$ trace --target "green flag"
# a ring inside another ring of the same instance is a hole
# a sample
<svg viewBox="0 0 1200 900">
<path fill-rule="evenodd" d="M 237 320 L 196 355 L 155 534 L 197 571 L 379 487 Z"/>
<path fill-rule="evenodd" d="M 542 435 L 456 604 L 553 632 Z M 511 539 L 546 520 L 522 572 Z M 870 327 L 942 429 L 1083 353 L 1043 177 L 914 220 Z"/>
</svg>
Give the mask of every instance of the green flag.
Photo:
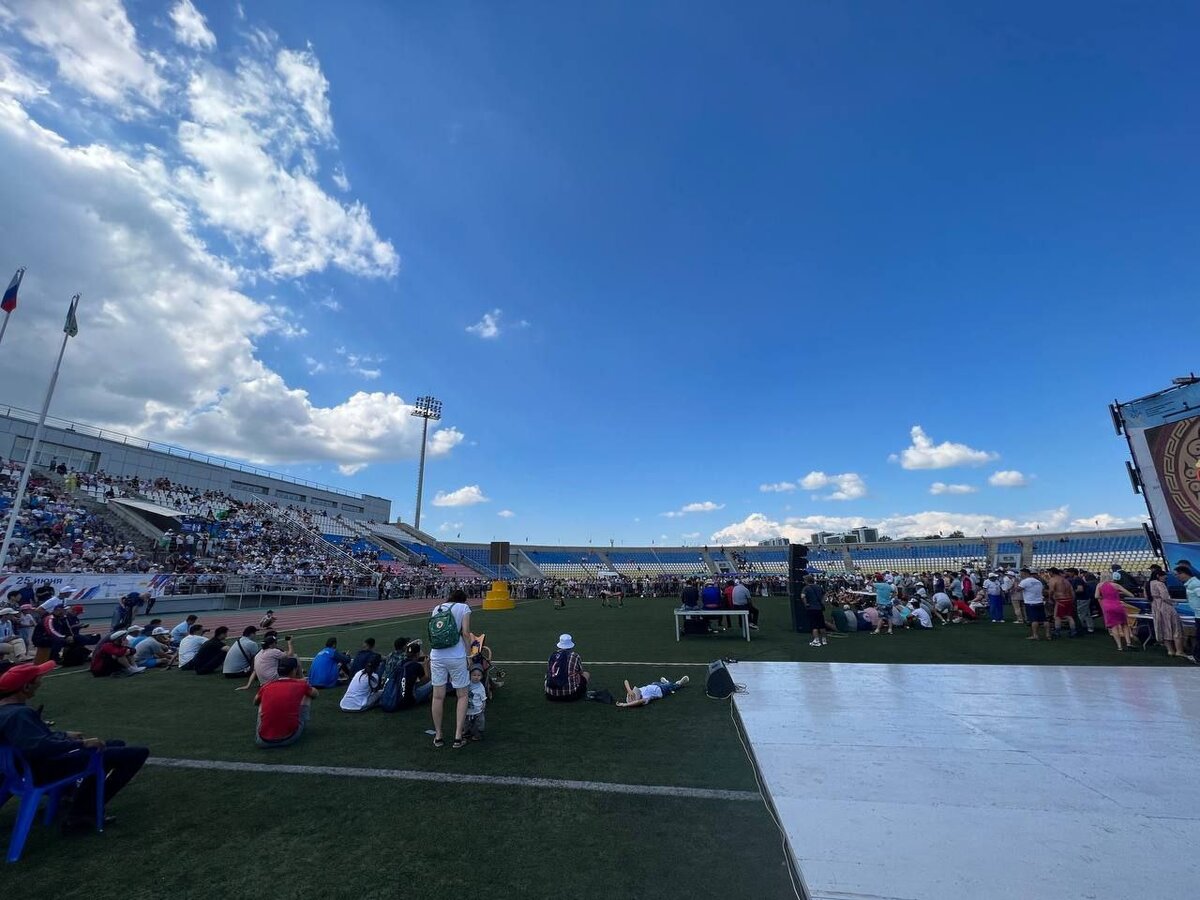
<svg viewBox="0 0 1200 900">
<path fill-rule="evenodd" d="M 78 326 L 76 316 L 76 309 L 81 295 L 75 294 L 71 301 L 64 327 L 64 332 L 70 337 L 75 337 L 78 333 Z"/>
</svg>

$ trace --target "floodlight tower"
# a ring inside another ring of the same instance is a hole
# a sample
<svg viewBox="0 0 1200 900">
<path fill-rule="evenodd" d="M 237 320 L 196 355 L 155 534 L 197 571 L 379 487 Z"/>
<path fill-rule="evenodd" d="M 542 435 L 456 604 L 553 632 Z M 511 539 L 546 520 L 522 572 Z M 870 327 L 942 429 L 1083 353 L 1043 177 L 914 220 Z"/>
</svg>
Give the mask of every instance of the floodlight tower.
<svg viewBox="0 0 1200 900">
<path fill-rule="evenodd" d="M 418 478 L 414 527 L 419 531 L 421 518 L 423 485 L 426 451 L 428 425 L 430 420 L 436 421 L 441 419 L 442 402 L 431 396 L 423 396 L 416 399 L 411 415 L 423 419 Z"/>
</svg>

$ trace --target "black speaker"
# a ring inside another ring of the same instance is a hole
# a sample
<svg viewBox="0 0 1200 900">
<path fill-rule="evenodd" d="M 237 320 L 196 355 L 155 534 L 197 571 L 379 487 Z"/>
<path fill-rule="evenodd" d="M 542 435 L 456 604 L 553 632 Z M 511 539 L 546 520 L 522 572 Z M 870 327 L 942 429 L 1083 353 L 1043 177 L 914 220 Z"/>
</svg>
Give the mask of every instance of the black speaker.
<svg viewBox="0 0 1200 900">
<path fill-rule="evenodd" d="M 808 563 L 807 562 L 807 546 L 802 544 L 790 544 L 788 552 L 788 574 L 790 580 L 795 580 L 802 581 L 804 576 L 807 572 Z"/>
<path fill-rule="evenodd" d="M 807 546 L 802 544 L 790 544 L 789 548 L 788 561 L 788 593 L 794 630 L 798 632 L 807 631 L 807 613 L 802 596 L 802 592 L 804 585 L 804 578 L 807 573 Z"/>
<path fill-rule="evenodd" d="M 709 698 L 718 699 L 726 699 L 736 691 L 736 686 L 725 664 L 721 659 L 710 663 L 706 683 L 706 694 Z"/>
<path fill-rule="evenodd" d="M 508 565 L 510 561 L 510 542 L 492 542 L 490 545 L 490 564 L 494 566 L 501 566 Z"/>
</svg>

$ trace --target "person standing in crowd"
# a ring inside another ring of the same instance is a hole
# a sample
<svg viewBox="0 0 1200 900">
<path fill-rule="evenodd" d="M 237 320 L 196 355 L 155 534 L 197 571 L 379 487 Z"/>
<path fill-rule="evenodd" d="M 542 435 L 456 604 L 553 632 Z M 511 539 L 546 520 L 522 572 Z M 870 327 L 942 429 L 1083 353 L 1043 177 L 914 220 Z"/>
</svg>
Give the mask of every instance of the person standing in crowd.
<svg viewBox="0 0 1200 900">
<path fill-rule="evenodd" d="M 91 751 L 102 753 L 102 767 L 105 777 L 103 797 L 105 806 L 129 783 L 146 762 L 150 750 L 139 747 L 127 747 L 122 741 L 85 737 L 79 732 L 52 732 L 38 711 L 28 705 L 39 689 L 42 677 L 57 666 L 52 661 L 40 665 L 23 664 L 12 667 L 0 676 L 0 744 L 14 748 L 28 761 L 36 784 L 60 780 L 77 773 L 82 777 L 91 763 Z M 63 825 L 64 831 L 95 827 L 95 785 L 90 775 L 76 788 Z M 104 817 L 105 825 L 113 820 L 109 817 Z"/>
<path fill-rule="evenodd" d="M 553 702 L 570 702 L 584 698 L 587 693 L 590 673 L 584 670 L 581 658 L 575 649 L 575 644 L 570 634 L 561 634 L 555 650 L 548 660 L 544 688 L 546 699 Z"/>
<path fill-rule="evenodd" d="M 731 596 L 733 609 L 747 611 L 749 618 L 749 628 L 758 630 L 759 610 L 754 606 L 750 590 L 739 580 L 735 581 Z"/>
<path fill-rule="evenodd" d="M 1061 622 L 1068 627 L 1069 637 L 1075 637 L 1078 632 L 1078 628 L 1075 617 L 1076 611 L 1076 602 L 1073 587 L 1059 568 L 1049 568 L 1050 579 L 1048 587 L 1050 599 L 1054 609 L 1054 616 L 1053 625 L 1056 632 Z"/>
<path fill-rule="evenodd" d="M 465 746 L 464 732 L 467 710 L 467 691 L 470 680 L 467 668 L 467 648 L 472 638 L 470 631 L 470 608 L 464 591 L 457 589 L 452 591 L 446 603 L 439 604 L 431 613 L 428 626 L 430 642 L 430 671 L 433 688 L 431 710 L 435 735 L 433 742 L 435 748 L 443 747 L 443 714 L 448 683 L 455 690 L 456 696 L 454 750 Z"/>
<path fill-rule="evenodd" d="M 469 671 L 470 683 L 468 688 L 467 703 L 467 719 L 464 733 L 468 741 L 474 742 L 482 740 L 483 735 L 486 725 L 485 712 L 487 701 L 487 690 L 483 682 L 484 678 L 484 671 L 481 665 L 472 665 Z"/>
<path fill-rule="evenodd" d="M 1175 575 L 1183 584 L 1186 595 L 1186 601 L 1198 623 L 1198 635 L 1194 640 L 1200 639 L 1200 577 L 1197 576 L 1189 563 L 1181 561 L 1174 569 Z"/>
<path fill-rule="evenodd" d="M 1005 596 L 999 579 L 995 573 L 988 573 L 982 585 L 988 601 L 990 622 L 995 623 L 1004 623 L 1004 616 Z"/>
<path fill-rule="evenodd" d="M 1040 579 L 1036 578 L 1029 568 L 1022 568 L 1020 572 L 1021 578 L 1017 585 L 1021 592 L 1024 606 L 1024 617 L 1030 623 L 1031 631 L 1028 640 L 1039 640 L 1039 624 L 1047 640 L 1051 640 L 1050 626 L 1047 621 L 1044 594 L 1045 587 Z"/>
<path fill-rule="evenodd" d="M 1081 636 L 1085 628 L 1088 635 L 1094 634 L 1094 624 L 1091 613 L 1092 594 L 1088 589 L 1084 578 L 1078 568 L 1070 568 L 1065 571 L 1071 587 L 1075 602 L 1076 616 Z"/>
<path fill-rule="evenodd" d="M 1019 586 L 1019 580 L 1015 571 L 1007 570 L 1001 580 L 1001 588 L 1013 608 L 1016 623 L 1020 625 L 1027 624 L 1024 606 L 1024 593 Z"/>
<path fill-rule="evenodd" d="M 244 677 L 253 670 L 254 657 L 259 653 L 260 647 L 254 638 L 257 633 L 257 628 L 251 625 L 244 628 L 241 636 L 230 647 L 223 660 L 222 671 L 225 678 L 240 678 Z"/>
<path fill-rule="evenodd" d="M 823 586 L 816 584 L 813 575 L 805 575 L 802 595 L 807 613 L 809 627 L 812 633 L 812 640 L 809 645 L 815 647 L 827 646 L 827 634 L 825 618 L 825 591 Z"/>
<path fill-rule="evenodd" d="M 1146 595 L 1151 603 L 1155 637 L 1167 650 L 1169 656 L 1181 656 L 1195 663 L 1195 658 L 1184 651 L 1184 636 L 1182 620 L 1169 593 L 1165 580 L 1165 572 L 1159 565 L 1151 566 L 1149 579 L 1146 585 Z"/>
<path fill-rule="evenodd" d="M 1105 626 L 1113 637 L 1118 650 L 1122 651 L 1132 646 L 1132 638 L 1128 624 L 1128 614 L 1122 598 L 1129 598 L 1133 596 L 1125 587 L 1113 581 L 1111 572 L 1104 575 L 1096 590 L 1096 599 L 1099 601 Z"/>
<path fill-rule="evenodd" d="M 310 719 L 311 701 L 320 693 L 300 676 L 299 661 L 294 657 L 287 657 L 279 661 L 277 677 L 260 688 L 254 699 L 254 705 L 258 707 L 255 741 L 258 746 L 264 748 L 284 747 L 295 743 L 303 734 Z"/>
</svg>

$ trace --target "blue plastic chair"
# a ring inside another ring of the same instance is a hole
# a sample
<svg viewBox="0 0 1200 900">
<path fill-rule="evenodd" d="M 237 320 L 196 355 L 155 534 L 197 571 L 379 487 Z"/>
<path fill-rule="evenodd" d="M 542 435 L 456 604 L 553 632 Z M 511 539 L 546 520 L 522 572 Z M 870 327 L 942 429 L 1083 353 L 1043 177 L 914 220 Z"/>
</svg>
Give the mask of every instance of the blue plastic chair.
<svg viewBox="0 0 1200 900">
<path fill-rule="evenodd" d="M 51 783 L 35 785 L 29 765 L 13 747 L 0 746 L 0 807 L 12 796 L 19 797 L 20 804 L 9 845 L 7 861 L 13 863 L 18 861 L 35 818 L 38 807 L 43 797 L 47 800 L 43 821 L 47 825 L 52 823 L 57 812 L 62 790 L 89 776 L 94 776 L 96 787 L 96 824 L 98 833 L 103 831 L 104 815 L 104 775 L 101 750 L 90 751 L 90 758 L 84 771 Z"/>
</svg>

